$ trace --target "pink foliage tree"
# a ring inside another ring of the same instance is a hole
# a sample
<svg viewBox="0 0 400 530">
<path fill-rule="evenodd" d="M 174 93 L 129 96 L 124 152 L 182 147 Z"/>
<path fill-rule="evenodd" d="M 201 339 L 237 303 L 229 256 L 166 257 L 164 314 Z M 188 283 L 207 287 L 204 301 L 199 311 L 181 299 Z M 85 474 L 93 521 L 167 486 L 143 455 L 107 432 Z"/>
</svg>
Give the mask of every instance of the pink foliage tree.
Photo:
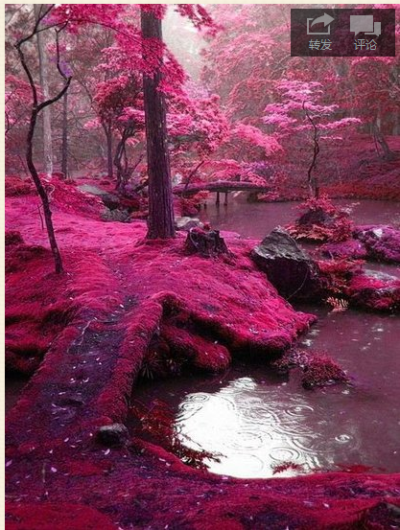
<svg viewBox="0 0 400 530">
<path fill-rule="evenodd" d="M 361 119 L 350 117 L 339 118 L 338 106 L 334 104 L 328 105 L 323 103 L 324 91 L 320 82 L 306 82 L 294 80 L 283 80 L 276 86 L 281 98 L 281 102 L 266 105 L 264 122 L 275 129 L 277 138 L 300 142 L 304 145 L 311 147 L 312 154 L 307 171 L 307 184 L 310 197 L 318 197 L 319 191 L 318 177 L 315 172 L 318 156 L 320 152 L 320 140 L 326 141 L 342 138 L 339 131 L 355 124 L 360 123 Z"/>
<path fill-rule="evenodd" d="M 114 156 L 114 161 L 117 171 L 117 189 L 123 186 L 129 178 L 131 172 L 128 161 L 127 152 L 127 143 L 131 138 L 139 136 L 144 131 L 144 120 L 143 101 L 141 77 L 136 71 L 129 74 L 121 74 L 99 84 L 94 98 L 95 106 L 97 110 L 99 119 L 102 125 L 118 136 L 118 141 Z"/>
<path fill-rule="evenodd" d="M 51 5 L 44 10 L 39 22 L 45 26 L 39 31 L 53 29 L 57 32 L 66 29 L 72 34 L 78 34 L 81 28 L 96 25 L 115 31 L 117 45 L 121 51 L 118 80 L 114 79 L 99 87 L 97 98 L 100 120 L 109 120 L 112 113 L 115 126 L 121 137 L 117 149 L 116 161 L 120 180 L 124 179 L 124 170 L 120 162 L 126 152 L 126 143 L 133 133 L 145 125 L 147 144 L 147 156 L 149 180 L 149 237 L 167 238 L 174 235 L 171 184 L 168 153 L 165 99 L 166 95 L 176 91 L 176 87 L 182 84 L 185 78 L 184 72 L 162 41 L 161 22 L 168 6 L 155 4 L 126 5 L 62 4 L 57 6 Z M 210 32 L 215 29 L 213 21 L 204 8 L 199 5 L 181 5 L 176 8 L 182 15 L 189 18 L 197 28 L 206 27 Z M 17 47 L 21 63 L 29 78 L 30 86 L 34 97 L 33 114 L 35 120 L 37 115 L 37 89 L 28 68 L 21 46 L 35 34 L 38 28 L 38 23 L 31 35 L 19 39 Z M 40 194 L 43 187 L 37 174 L 34 170 L 31 149 L 28 164 Z M 63 269 L 52 231 L 51 243 L 58 263 L 56 267 L 59 272 Z M 47 219 L 51 220 L 51 212 L 47 206 L 46 198 L 43 193 L 43 200 L 46 204 Z M 58 60 L 56 64 L 62 77 L 66 79 Z M 30 142 L 33 137 L 34 124 L 29 131 Z M 49 103 L 44 102 L 39 105 L 39 111 Z M 140 100 L 143 91 L 143 108 Z M 141 116 L 144 109 L 144 124 Z M 72 79 L 68 76 L 68 86 Z M 60 93 L 61 98 L 65 90 Z"/>
<path fill-rule="evenodd" d="M 172 167 L 181 174 L 186 185 L 198 178 L 199 169 L 205 166 L 212 158 L 228 135 L 228 122 L 225 115 L 221 109 L 218 96 L 210 94 L 191 83 L 187 82 L 180 91 L 170 95 L 169 102 L 169 111 L 167 117 L 168 134 L 172 145 Z"/>
</svg>

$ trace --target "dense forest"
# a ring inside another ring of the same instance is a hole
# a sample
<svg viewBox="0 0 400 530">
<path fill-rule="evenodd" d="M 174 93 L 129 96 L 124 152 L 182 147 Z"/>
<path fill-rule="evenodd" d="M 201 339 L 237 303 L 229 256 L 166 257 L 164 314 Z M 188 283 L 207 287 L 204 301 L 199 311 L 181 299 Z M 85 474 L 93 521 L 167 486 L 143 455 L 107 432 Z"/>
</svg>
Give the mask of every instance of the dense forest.
<svg viewBox="0 0 400 530">
<path fill-rule="evenodd" d="M 291 9 L 307 9 L 309 5 L 88 4 L 6 4 L 5 11 L 5 198 L 6 529 L 11 530 L 162 529 L 381 529 L 399 527 L 400 457 L 396 446 L 400 431 L 396 410 L 400 328 L 400 58 L 368 52 L 341 57 L 326 53 L 295 56 L 291 44 Z M 376 21 L 380 11 L 395 9 L 395 22 L 390 30 L 398 48 L 400 36 L 400 5 L 373 5 Z M 345 5 L 312 6 L 339 16 Z M 352 5 L 355 13 L 368 13 L 366 4 Z"/>
<path fill-rule="evenodd" d="M 191 22 L 170 12 L 165 22 L 168 57 L 164 63 L 165 76 L 164 83 L 168 109 L 167 118 L 172 175 L 183 180 L 236 180 L 267 183 L 271 194 L 292 197 L 301 194 L 312 157 L 312 124 L 303 123 L 306 111 L 313 117 L 321 144 L 317 164 L 322 184 L 342 193 L 368 194 L 370 177 L 377 173 L 387 172 L 388 189 L 379 189 L 379 195 L 392 196 L 390 173 L 397 169 L 389 163 L 395 156 L 400 132 L 398 76 L 398 57 L 290 57 L 290 6 L 211 6 L 212 19 L 200 20 L 203 15 L 195 14 L 201 33 L 193 34 Z M 69 89 L 38 120 L 33 152 L 42 172 L 61 172 L 65 178 L 86 175 L 105 176 L 114 180 L 118 186 L 128 180 L 137 185 L 146 171 L 143 93 L 141 84 L 142 60 L 137 7 L 125 8 L 124 28 L 115 9 L 94 10 L 87 6 L 77 6 L 74 12 L 59 14 L 60 24 L 47 30 L 43 23 L 39 33 L 41 54 L 34 34 L 23 48 L 34 84 L 44 97 L 53 97 L 62 90 L 64 78 L 71 77 Z M 33 15 L 31 6 L 8 5 L 6 16 L 6 174 L 28 175 L 24 149 L 31 99 L 29 81 L 21 65 L 15 45 L 18 39 L 27 37 Z"/>
</svg>

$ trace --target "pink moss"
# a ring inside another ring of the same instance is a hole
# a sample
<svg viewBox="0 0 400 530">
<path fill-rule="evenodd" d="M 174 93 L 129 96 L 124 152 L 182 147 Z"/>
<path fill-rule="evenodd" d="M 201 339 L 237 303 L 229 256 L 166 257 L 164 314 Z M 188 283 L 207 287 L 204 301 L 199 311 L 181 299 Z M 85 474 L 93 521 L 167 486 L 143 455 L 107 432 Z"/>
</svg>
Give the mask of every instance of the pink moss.
<svg viewBox="0 0 400 530">
<path fill-rule="evenodd" d="M 315 198 L 309 199 L 300 205 L 299 208 L 302 213 L 296 222 L 286 227 L 286 228 L 293 238 L 320 242 L 325 241 L 338 242 L 345 241 L 351 237 L 354 225 L 347 212 L 336 207 L 326 195 L 319 198 Z"/>
<path fill-rule="evenodd" d="M 66 284 L 66 277 L 56 275 L 53 271 L 54 266 L 50 252 L 42 247 L 32 247 L 21 243 L 17 245 L 8 246 L 6 253 L 6 302 L 7 306 L 5 318 L 6 322 L 5 350 L 6 360 L 6 367 L 11 370 L 27 374 L 33 373 L 37 368 L 50 345 L 69 319 L 70 307 L 70 300 L 64 300 Z"/>
<path fill-rule="evenodd" d="M 356 227 L 355 233 L 355 237 L 365 245 L 368 257 L 372 259 L 393 263 L 400 263 L 400 230 L 390 226 L 372 225 L 374 226 L 362 226 Z"/>
<path fill-rule="evenodd" d="M 288 470 L 292 470 L 300 472 L 304 470 L 303 465 L 296 463 L 288 461 L 285 461 L 280 464 L 273 466 L 273 475 L 284 472 Z"/>
<path fill-rule="evenodd" d="M 174 416 L 173 412 L 165 402 L 158 400 L 154 400 L 151 407 L 147 409 L 138 404 L 134 404 L 131 408 L 131 413 L 139 420 L 140 424 L 139 434 L 149 436 L 152 440 L 156 442 L 168 452 L 178 457 L 186 464 L 197 469 L 207 469 L 204 460 L 208 459 L 218 460 L 219 459 L 211 453 L 200 449 L 193 449 L 184 444 L 182 438 L 176 431 L 174 427 Z M 152 453 L 158 453 L 153 449 Z M 176 463 L 172 458 L 172 463 Z"/>
<path fill-rule="evenodd" d="M 31 180 L 29 179 L 24 180 L 17 176 L 13 175 L 10 175 L 5 177 L 5 196 L 8 197 L 30 195 L 35 193 L 35 189 L 33 184 Z"/>
<path fill-rule="evenodd" d="M 363 269 L 364 262 L 358 260 L 344 259 L 320 260 L 316 262 L 322 276 L 326 279 L 329 286 L 328 290 L 326 294 L 326 299 L 330 297 L 338 297 L 348 301 L 351 306 L 356 306 L 363 309 L 377 311 L 384 311 L 398 312 L 400 308 L 400 281 L 395 277 L 380 273 Z"/>
<path fill-rule="evenodd" d="M 320 355 L 311 359 L 304 369 L 302 379 L 302 386 L 307 389 L 311 389 L 315 387 L 322 387 L 334 383 L 345 383 L 349 381 L 349 379 L 343 370 L 331 359 L 326 355 Z"/>
<path fill-rule="evenodd" d="M 63 463 L 57 471 L 64 473 L 72 477 L 82 477 L 99 476 L 107 474 L 110 470 L 112 464 L 105 462 L 100 462 L 95 464 L 84 460 L 74 460 L 67 462 Z"/>
<path fill-rule="evenodd" d="M 273 363 L 279 372 L 286 373 L 291 369 L 295 368 L 299 368 L 303 371 L 301 381 L 304 388 L 309 390 L 315 387 L 323 387 L 335 383 L 345 383 L 349 382 L 349 378 L 340 366 L 335 362 L 325 353 L 315 352 L 311 350 L 305 350 L 294 348 L 284 353 L 284 355 Z"/>
<path fill-rule="evenodd" d="M 60 502 L 57 503 L 45 502 L 30 504 L 23 504 L 16 502 L 7 502 L 6 507 L 6 526 L 7 530 L 99 530 L 115 530 L 115 526 L 109 517 L 90 507 L 83 504 L 75 504 Z"/>
<path fill-rule="evenodd" d="M 5 233 L 5 246 L 18 244 L 22 244 L 23 243 L 23 239 L 20 232 L 15 230 L 7 230 Z"/>
<path fill-rule="evenodd" d="M 337 259 L 365 259 L 368 253 L 364 245 L 359 241 L 353 239 L 349 239 L 349 240 L 338 243 L 327 243 L 321 247 L 321 252 L 325 255 L 332 258 Z"/>
<path fill-rule="evenodd" d="M 316 261 L 321 277 L 325 278 L 327 285 L 329 286 L 326 293 L 326 299 L 330 296 L 347 296 L 348 285 L 355 274 L 361 274 L 363 262 L 359 260 L 343 259 L 332 259 L 330 260 L 320 260 Z"/>
<path fill-rule="evenodd" d="M 86 216 L 98 219 L 103 208 L 102 202 L 99 197 L 80 191 L 74 182 L 63 181 L 53 178 L 47 186 L 47 191 L 52 204 L 58 208 L 62 212 L 77 214 L 81 216 Z"/>
<path fill-rule="evenodd" d="M 338 473 L 318 474 L 287 479 L 247 480 L 221 477 L 191 469 L 160 447 L 135 439 L 128 448 L 106 449 L 96 444 L 96 431 L 100 426 L 124 420 L 128 412 L 127 398 L 155 337 L 171 342 L 170 355 L 180 356 L 179 347 L 193 350 L 187 361 L 199 362 L 203 368 L 213 368 L 218 353 L 254 353 L 266 358 L 289 347 L 314 319 L 311 315 L 295 312 L 257 270 L 248 255 L 254 243 L 226 237 L 233 257 L 204 258 L 184 255 L 182 235 L 172 242 L 145 241 L 146 226 L 140 222 L 128 224 L 99 222 L 92 214 L 78 215 L 83 202 L 71 200 L 69 209 L 53 201 L 55 227 L 66 268 L 65 275 L 55 276 L 46 234 L 41 228 L 37 196 L 9 197 L 6 204 L 7 225 L 13 230 L 19 230 L 26 244 L 15 244 L 10 259 L 6 287 L 10 330 L 20 322 L 19 340 L 27 339 L 23 326 L 36 341 L 43 336 L 43 321 L 55 332 L 44 359 L 8 416 L 6 440 L 7 528 L 11 530 L 80 530 L 122 528 L 174 528 L 213 529 L 267 528 L 271 530 L 286 528 L 354 528 L 361 520 L 365 528 L 377 521 L 388 529 L 395 519 L 390 509 L 382 509 L 381 502 L 392 502 L 400 488 L 400 476 Z M 214 344 L 212 360 L 200 355 Z M 181 333 L 171 339 L 175 327 Z M 67 184 L 60 191 L 67 194 Z"/>
<path fill-rule="evenodd" d="M 162 329 L 161 334 L 170 346 L 174 354 L 190 360 L 194 367 L 214 372 L 224 370 L 230 365 L 231 359 L 230 353 L 225 346 L 218 344 L 218 340 L 213 342 L 204 338 L 172 325 L 164 325 Z"/>
<path fill-rule="evenodd" d="M 370 271 L 367 273 L 361 273 L 354 276 L 347 287 L 347 294 L 354 305 L 371 310 L 382 311 L 400 311 L 400 282 L 397 278 Z"/>
<path fill-rule="evenodd" d="M 125 418 L 127 413 L 127 405 L 135 380 L 138 375 L 149 345 L 154 334 L 161 321 L 162 313 L 162 305 L 156 300 L 147 300 L 139 308 L 129 311 L 124 320 L 124 336 L 114 368 L 96 401 L 92 406 L 93 413 L 98 416 L 105 415 L 111 418 L 114 422 L 118 422 Z"/>
</svg>

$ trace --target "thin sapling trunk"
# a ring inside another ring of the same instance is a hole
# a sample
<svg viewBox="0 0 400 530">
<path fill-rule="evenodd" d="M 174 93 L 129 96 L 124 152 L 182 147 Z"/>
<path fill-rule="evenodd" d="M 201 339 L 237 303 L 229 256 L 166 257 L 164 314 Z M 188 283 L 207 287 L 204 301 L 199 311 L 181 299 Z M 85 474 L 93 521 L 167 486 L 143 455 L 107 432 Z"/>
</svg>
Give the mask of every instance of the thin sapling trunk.
<svg viewBox="0 0 400 530">
<path fill-rule="evenodd" d="M 54 259 L 56 273 L 61 273 L 63 269 L 62 259 L 60 254 L 55 235 L 52 219 L 52 214 L 48 195 L 41 181 L 33 160 L 33 140 L 38 117 L 40 113 L 47 107 L 59 100 L 67 91 L 71 81 L 71 77 L 67 77 L 62 73 L 65 83 L 61 91 L 55 96 L 39 103 L 36 86 L 31 72 L 29 68 L 22 48 L 24 44 L 29 41 L 38 33 L 40 23 L 48 14 L 54 6 L 52 5 L 42 12 L 40 12 L 32 32 L 26 37 L 18 41 L 15 46 L 17 50 L 21 64 L 27 76 L 31 90 L 32 96 L 32 106 L 31 110 L 27 137 L 26 160 L 28 168 L 42 203 L 45 222 L 51 249 Z M 59 60 L 59 50 L 57 45 L 57 68 L 61 74 L 61 70 Z"/>
</svg>

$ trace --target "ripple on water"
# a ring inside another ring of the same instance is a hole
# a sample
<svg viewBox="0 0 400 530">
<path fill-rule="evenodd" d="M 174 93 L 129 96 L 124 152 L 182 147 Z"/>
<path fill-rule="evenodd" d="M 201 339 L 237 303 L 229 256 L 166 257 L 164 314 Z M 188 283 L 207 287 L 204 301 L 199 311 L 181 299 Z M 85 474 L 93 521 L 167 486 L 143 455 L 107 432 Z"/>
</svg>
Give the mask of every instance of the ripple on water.
<svg viewBox="0 0 400 530">
<path fill-rule="evenodd" d="M 359 435 L 350 433 L 342 433 L 337 435 L 330 439 L 326 439 L 325 444 L 321 444 L 321 447 L 324 447 L 326 453 L 335 454 L 337 453 L 337 448 L 340 447 L 346 448 L 341 450 L 342 453 L 344 449 L 347 455 L 358 455 L 361 447 L 361 440 Z"/>
<path fill-rule="evenodd" d="M 280 421 L 278 414 L 271 408 L 268 403 L 261 403 L 258 407 L 254 407 L 247 409 L 242 409 L 241 406 L 239 410 L 242 417 L 250 424 L 254 424 L 257 428 L 264 427 L 274 428 Z"/>
<path fill-rule="evenodd" d="M 354 438 L 352 435 L 346 434 L 341 434 L 335 437 L 335 441 L 341 444 L 347 444 L 351 443 Z"/>
<path fill-rule="evenodd" d="M 178 422 L 186 422 L 196 415 L 207 415 L 212 418 L 218 415 L 223 418 L 228 415 L 230 416 L 236 412 L 236 406 L 234 400 L 229 396 L 214 395 L 205 393 L 188 394 L 184 402 L 180 404 L 178 413 L 176 418 Z"/>
<path fill-rule="evenodd" d="M 198 400 L 193 397 L 196 395 L 189 395 L 184 402 L 180 404 L 178 412 L 176 416 L 176 422 L 179 424 L 183 424 L 187 421 L 192 417 L 200 412 L 211 396 L 206 396 L 206 400 L 203 396 Z"/>
<path fill-rule="evenodd" d="M 300 463 L 304 463 L 304 458 L 301 452 L 297 449 L 293 447 L 283 446 L 282 447 L 276 446 L 269 451 L 269 457 L 275 462 L 287 462 Z"/>
<path fill-rule="evenodd" d="M 296 404 L 298 405 L 291 406 L 288 408 L 283 409 L 283 413 L 288 415 L 294 417 L 299 420 L 304 418 L 305 420 L 309 415 L 314 413 L 314 409 L 312 406 L 303 404 Z"/>
<path fill-rule="evenodd" d="M 257 383 L 252 378 L 248 377 L 243 377 L 241 378 L 235 379 L 231 384 L 231 386 L 235 389 L 246 390 L 246 389 L 250 390 L 254 390 L 257 386 Z"/>
<path fill-rule="evenodd" d="M 221 463 L 217 465 L 213 462 L 209 462 L 209 466 L 212 471 L 218 471 L 220 473 L 244 478 L 251 477 L 265 476 L 265 463 L 263 459 L 253 454 L 241 453 L 236 453 L 234 459 L 228 458 L 222 458 Z"/>
<path fill-rule="evenodd" d="M 272 437 L 271 433 L 265 432 L 260 432 L 258 429 L 253 431 L 251 430 L 241 430 L 236 433 L 232 433 L 233 435 L 227 445 L 231 449 L 238 451 L 238 452 L 246 450 L 255 451 L 261 449 L 266 445 L 271 443 Z"/>
<path fill-rule="evenodd" d="M 291 438 L 289 438 L 290 444 L 294 446 L 298 450 L 305 454 L 314 455 L 325 452 L 326 450 L 326 441 L 322 434 L 317 433 L 313 433 L 313 434 L 294 436 Z"/>
<path fill-rule="evenodd" d="M 248 410 L 257 409 L 264 406 L 265 403 L 261 397 L 258 397 L 244 393 L 237 392 L 231 395 L 238 407 Z"/>
<path fill-rule="evenodd" d="M 183 404 L 199 403 L 203 404 L 211 398 L 211 394 L 207 393 L 204 393 L 199 392 L 192 394 L 188 394 L 185 399 L 185 403 Z"/>
</svg>

